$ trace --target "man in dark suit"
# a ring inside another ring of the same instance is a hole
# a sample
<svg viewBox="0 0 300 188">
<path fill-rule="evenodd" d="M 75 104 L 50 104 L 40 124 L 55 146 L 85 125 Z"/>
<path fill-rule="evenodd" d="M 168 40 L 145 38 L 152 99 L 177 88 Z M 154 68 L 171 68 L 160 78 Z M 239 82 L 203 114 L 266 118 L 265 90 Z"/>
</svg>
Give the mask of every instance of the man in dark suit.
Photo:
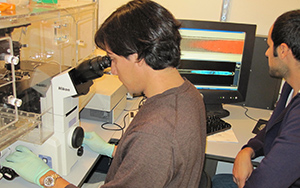
<svg viewBox="0 0 300 188">
<path fill-rule="evenodd" d="M 226 177 L 232 178 L 235 183 L 225 183 L 223 175 L 216 175 L 213 179 L 213 187 L 230 187 L 265 188 L 270 187 L 275 188 L 300 187 L 300 95 L 300 10 L 295 10 L 284 13 L 278 18 L 270 29 L 267 42 L 269 47 L 265 54 L 268 58 L 269 64 L 269 72 L 272 77 L 282 78 L 286 81 L 282 90 L 280 99 L 266 127 L 246 144 L 236 157 L 233 169 L 233 176 L 230 175 Z M 253 170 L 251 160 L 260 156 L 264 156 L 264 158 L 256 169 Z"/>
</svg>

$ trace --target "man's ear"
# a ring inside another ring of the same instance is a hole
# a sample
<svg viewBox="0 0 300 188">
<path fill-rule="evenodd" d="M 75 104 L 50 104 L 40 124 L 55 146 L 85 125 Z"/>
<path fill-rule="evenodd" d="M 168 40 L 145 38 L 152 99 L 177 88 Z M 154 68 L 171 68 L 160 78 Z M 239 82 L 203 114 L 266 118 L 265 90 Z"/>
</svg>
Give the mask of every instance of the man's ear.
<svg viewBox="0 0 300 188">
<path fill-rule="evenodd" d="M 142 60 L 137 60 L 138 65 L 141 66 L 146 65 L 146 63 L 144 59 L 140 59 Z"/>
<path fill-rule="evenodd" d="M 138 58 L 138 54 L 136 53 L 129 55 L 127 59 L 131 60 L 129 61 L 135 61 L 133 62 L 137 61 Z"/>
<path fill-rule="evenodd" d="M 135 56 L 134 57 L 138 66 L 142 66 L 146 64 L 145 60 L 144 59 L 144 58 L 140 60 L 139 61 L 138 56 L 136 52 L 135 54 L 131 54 Z"/>
<path fill-rule="evenodd" d="M 133 54 L 132 54 L 128 56 L 128 60 L 135 63 L 140 66 L 143 62 L 142 63 L 143 58 L 142 60 L 138 60 L 138 55 L 139 54 L 135 53 Z"/>
<path fill-rule="evenodd" d="M 289 47 L 288 47 L 286 43 L 283 43 L 279 45 L 276 50 L 277 50 L 278 56 L 282 59 L 284 59 L 290 52 L 291 54 L 291 51 Z"/>
</svg>

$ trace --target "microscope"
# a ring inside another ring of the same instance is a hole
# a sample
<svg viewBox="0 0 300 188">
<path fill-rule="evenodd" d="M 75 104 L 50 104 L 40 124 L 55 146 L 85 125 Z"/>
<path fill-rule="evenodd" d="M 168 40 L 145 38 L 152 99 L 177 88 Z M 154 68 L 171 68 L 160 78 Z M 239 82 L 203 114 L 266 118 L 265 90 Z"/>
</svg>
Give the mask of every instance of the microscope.
<svg viewBox="0 0 300 188">
<path fill-rule="evenodd" d="M 72 167 L 83 153 L 82 143 L 83 141 L 84 133 L 83 129 L 79 126 L 79 119 L 78 96 L 87 94 L 91 85 L 93 84 L 93 80 L 97 78 L 102 77 L 106 68 L 110 67 L 111 63 L 110 59 L 107 55 L 103 57 L 96 57 L 85 61 L 80 64 L 76 68 L 72 68 L 67 70 L 52 78 L 51 82 L 53 106 L 53 112 L 54 134 L 42 145 L 35 148 L 37 155 L 39 152 L 39 157 L 45 161 L 48 165 L 62 175 L 67 175 Z"/>
<path fill-rule="evenodd" d="M 98 4 L 91 2 L 81 2 L 70 5 L 63 3 L 60 7 L 30 5 L 25 7 L 17 7 L 16 15 L 1 16 L 0 31 L 0 163 L 11 153 L 14 152 L 17 145 L 24 145 L 43 160 L 54 170 L 63 176 L 67 175 L 83 153 L 82 143 L 84 132 L 79 123 L 79 112 L 83 105 L 81 99 L 89 100 L 89 96 L 93 94 L 93 79 L 99 78 L 105 73 L 104 69 L 110 66 L 110 59 L 106 57 L 95 57 L 99 54 L 88 55 L 94 52 L 93 35 L 96 28 L 94 23 L 96 19 L 95 10 Z M 0 165 L 0 176 L 10 181 L 16 174 L 10 174 L 11 170 L 5 171 Z M 0 184 L 7 180 L 1 179 Z"/>
<path fill-rule="evenodd" d="M 79 126 L 79 119 L 78 96 L 87 94 L 91 85 L 94 84 L 92 80 L 103 76 L 104 70 L 109 67 L 111 62 L 108 56 L 96 57 L 85 61 L 80 64 L 76 68 L 72 68 L 67 70 L 52 78 L 51 82 L 53 106 L 53 112 L 54 134 L 41 146 L 34 147 L 33 151 L 52 168 L 62 175 L 67 175 L 72 167 L 83 153 L 82 143 L 83 141 L 84 133 L 83 129 Z"/>
<path fill-rule="evenodd" d="M 45 93 L 44 97 L 40 97 L 40 106 L 42 112 L 45 111 L 41 119 L 41 126 L 45 126 L 49 124 L 54 124 L 54 129 L 53 133 L 42 145 L 19 140 L 9 146 L 6 150 L 13 151 L 17 145 L 23 145 L 27 147 L 47 164 L 51 168 L 61 175 L 67 175 L 70 171 L 72 167 L 80 158 L 83 154 L 83 149 L 82 144 L 84 136 L 84 131 L 79 124 L 79 101 L 78 96 L 88 94 L 90 86 L 92 86 L 94 79 L 102 77 L 105 72 L 105 69 L 111 66 L 111 59 L 107 56 L 98 56 L 93 58 L 85 60 L 76 67 L 74 68 L 70 68 L 53 77 L 52 77 L 50 86 Z M 5 179 L 10 180 L 16 175 L 9 169 L 2 170 Z M 35 89 L 39 92 L 39 87 L 43 87 L 43 84 L 36 84 Z M 30 138 L 25 140 L 36 139 L 34 138 Z"/>
</svg>

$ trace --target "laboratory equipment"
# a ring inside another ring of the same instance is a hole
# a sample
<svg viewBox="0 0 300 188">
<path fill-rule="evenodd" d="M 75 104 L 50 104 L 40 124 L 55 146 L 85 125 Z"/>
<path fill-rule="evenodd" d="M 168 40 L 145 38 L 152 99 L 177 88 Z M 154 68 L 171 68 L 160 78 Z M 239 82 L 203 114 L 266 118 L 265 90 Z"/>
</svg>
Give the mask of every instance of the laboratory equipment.
<svg viewBox="0 0 300 188">
<path fill-rule="evenodd" d="M 67 175 L 82 153 L 81 145 L 83 137 L 83 130 L 78 124 L 80 96 L 87 94 L 94 78 L 102 77 L 104 69 L 108 66 L 109 61 L 108 57 L 88 56 L 95 51 L 93 39 L 97 24 L 97 3 L 84 1 L 62 1 L 54 5 L 38 4 L 34 2 L 25 7 L 16 7 L 16 11 L 12 14 L 8 15 L 1 14 L 0 19 L 0 161 L 4 160 L 6 156 L 14 150 L 15 146 L 21 144 L 26 146 L 46 162 L 49 166 L 62 175 Z"/>
<path fill-rule="evenodd" d="M 84 131 L 79 125 L 79 111 L 78 102 L 79 100 L 77 96 L 83 95 L 89 92 L 89 88 L 93 84 L 92 80 L 99 77 L 103 76 L 104 69 L 110 66 L 110 59 L 106 56 L 104 57 L 96 57 L 84 61 L 75 68 L 71 68 L 55 76 L 51 80 L 51 85 L 46 98 L 52 98 L 53 104 L 53 111 L 47 112 L 49 116 L 53 116 L 54 130 L 54 134 L 41 145 L 33 144 L 28 142 L 18 141 L 8 147 L 10 147 L 12 151 L 15 146 L 20 144 L 28 147 L 42 159 L 59 174 L 66 175 L 70 172 L 71 168 L 83 153 L 82 143 L 84 135 Z M 43 124 L 50 123 L 44 121 Z M 25 140 L 33 138 L 31 137 Z M 43 116 L 44 118 L 48 116 Z"/>
<path fill-rule="evenodd" d="M 95 80 L 94 84 L 96 87 L 95 94 L 90 100 L 85 107 L 80 113 L 80 118 L 83 118 L 110 123 L 114 123 L 124 110 L 126 106 L 127 101 L 126 99 L 127 89 L 118 78 L 116 75 L 106 75 L 103 77 Z"/>
<path fill-rule="evenodd" d="M 102 57 L 97 57 L 84 61 L 75 68 L 71 68 L 52 78 L 51 82 L 53 103 L 53 112 L 54 134 L 41 145 L 32 147 L 32 144 L 26 143 L 22 143 L 30 148 L 52 168 L 56 170 L 59 174 L 66 175 L 70 172 L 71 168 L 83 153 L 83 148 L 81 147 L 84 135 L 84 131 L 79 125 L 79 119 L 78 96 L 87 94 L 91 85 L 93 84 L 92 80 L 99 77 L 103 76 L 103 73 L 106 68 L 110 67 L 110 59 L 106 56 Z M 15 145 L 19 144 L 19 140 Z"/>
</svg>

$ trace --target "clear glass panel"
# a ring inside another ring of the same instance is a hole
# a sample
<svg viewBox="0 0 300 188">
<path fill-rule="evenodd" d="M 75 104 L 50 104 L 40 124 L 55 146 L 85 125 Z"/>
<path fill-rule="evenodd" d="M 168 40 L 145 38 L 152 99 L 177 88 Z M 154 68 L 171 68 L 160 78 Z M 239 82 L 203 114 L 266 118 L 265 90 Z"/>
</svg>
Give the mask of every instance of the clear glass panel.
<svg viewBox="0 0 300 188">
<path fill-rule="evenodd" d="M 71 67 L 75 67 L 79 61 L 83 59 L 94 51 L 93 36 L 96 29 L 96 20 L 97 4 L 93 2 L 83 1 L 65 1 L 61 0 L 56 4 L 47 4 L 31 2 L 29 6 L 21 7 L 16 7 L 15 13 L 8 15 L 1 14 L 0 19 L 0 151 L 14 142 L 18 139 L 32 143 L 41 144 L 54 134 L 53 111 L 53 104 L 51 82 L 52 78 L 63 71 Z M 13 61 L 19 58 L 19 63 L 12 67 L 7 61 Z"/>
</svg>

